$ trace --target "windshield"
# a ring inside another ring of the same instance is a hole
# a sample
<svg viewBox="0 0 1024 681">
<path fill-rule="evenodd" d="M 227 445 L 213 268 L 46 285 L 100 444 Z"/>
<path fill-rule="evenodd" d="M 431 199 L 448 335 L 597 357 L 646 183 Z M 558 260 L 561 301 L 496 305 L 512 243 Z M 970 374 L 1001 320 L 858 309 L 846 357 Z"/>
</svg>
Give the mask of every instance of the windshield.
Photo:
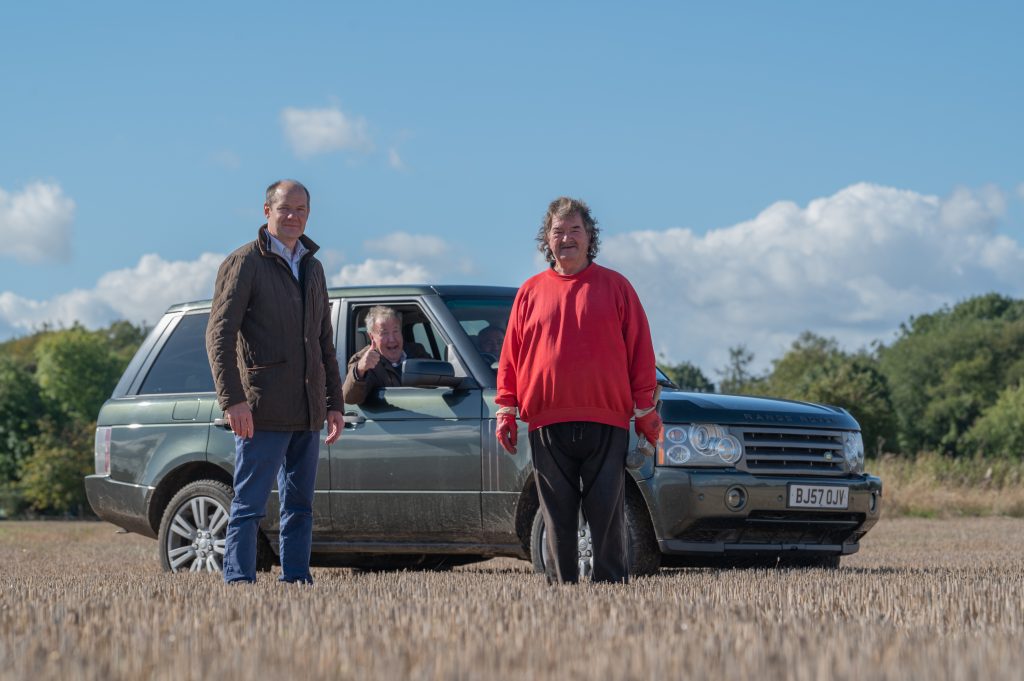
<svg viewBox="0 0 1024 681">
<path fill-rule="evenodd" d="M 513 296 L 506 297 L 474 298 L 446 298 L 445 303 L 468 336 L 486 363 L 496 370 L 499 356 L 513 301 Z"/>
</svg>

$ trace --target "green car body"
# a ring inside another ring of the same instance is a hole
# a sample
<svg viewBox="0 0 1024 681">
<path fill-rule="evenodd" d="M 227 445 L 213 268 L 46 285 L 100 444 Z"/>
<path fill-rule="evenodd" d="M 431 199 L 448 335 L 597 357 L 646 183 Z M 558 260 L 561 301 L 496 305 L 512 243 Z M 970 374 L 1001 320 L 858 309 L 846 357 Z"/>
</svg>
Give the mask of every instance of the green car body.
<svg viewBox="0 0 1024 681">
<path fill-rule="evenodd" d="M 340 366 L 366 341 L 360 318 L 371 305 L 384 304 L 403 310 L 406 343 L 419 343 L 434 361 L 407 363 L 407 386 L 383 389 L 362 405 L 346 405 L 346 430 L 335 445 L 321 444 L 314 508 L 313 565 L 442 566 L 501 556 L 529 559 L 540 569 L 543 531 L 525 436 L 516 457 L 505 453 L 495 439 L 496 359 L 477 350 L 473 336 L 486 325 L 504 327 L 516 289 L 503 287 L 395 286 L 330 289 Z M 787 558 L 836 565 L 839 556 L 857 551 L 860 538 L 879 520 L 882 481 L 861 471 L 844 456 L 844 446 L 860 428 L 843 409 L 798 402 L 682 392 L 665 385 L 660 409 L 668 431 L 676 437 L 695 437 L 694 424 L 714 424 L 710 431 L 741 443 L 741 457 L 729 465 L 702 455 L 684 464 L 672 461 L 672 441 L 629 473 L 626 509 L 635 573 L 651 572 L 661 565 L 681 565 L 742 558 L 772 561 Z M 216 403 L 202 339 L 209 301 L 172 306 L 143 343 L 98 417 L 95 474 L 85 478 L 90 504 L 100 517 L 133 532 L 159 538 L 165 568 L 217 569 L 220 562 L 195 560 L 196 529 L 207 513 L 194 505 L 197 494 L 220 509 L 227 504 L 222 494 L 196 483 L 217 483 L 215 491 L 230 488 L 234 454 L 233 438 Z M 271 499 L 262 528 L 270 561 L 277 550 L 277 497 Z"/>
</svg>

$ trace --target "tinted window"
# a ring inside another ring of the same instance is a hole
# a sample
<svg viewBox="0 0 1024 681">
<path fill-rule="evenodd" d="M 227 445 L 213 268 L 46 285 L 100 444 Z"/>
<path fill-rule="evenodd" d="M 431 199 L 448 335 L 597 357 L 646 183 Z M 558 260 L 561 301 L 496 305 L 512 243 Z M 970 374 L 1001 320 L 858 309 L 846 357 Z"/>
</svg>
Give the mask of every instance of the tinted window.
<svg viewBox="0 0 1024 681">
<path fill-rule="evenodd" d="M 507 324 L 513 302 L 513 296 L 497 298 L 446 298 L 445 303 L 462 326 L 471 337 L 477 334 L 484 328 L 490 326 L 504 330 Z"/>
<path fill-rule="evenodd" d="M 214 384 L 205 346 L 205 335 L 208 318 L 208 313 L 183 316 L 164 345 L 149 372 L 139 392 L 148 394 L 214 392 Z"/>
<path fill-rule="evenodd" d="M 444 301 L 486 362 L 496 369 L 511 309 L 513 298 L 511 296 L 500 298 L 449 298 Z"/>
</svg>

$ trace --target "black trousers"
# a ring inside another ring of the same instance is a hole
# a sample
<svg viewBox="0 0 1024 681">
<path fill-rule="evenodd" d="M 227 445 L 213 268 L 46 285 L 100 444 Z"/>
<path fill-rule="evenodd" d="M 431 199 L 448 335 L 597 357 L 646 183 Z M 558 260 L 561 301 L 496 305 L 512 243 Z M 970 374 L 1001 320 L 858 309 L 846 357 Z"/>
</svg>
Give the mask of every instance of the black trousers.
<svg viewBox="0 0 1024 681">
<path fill-rule="evenodd" d="M 578 582 L 578 515 L 581 505 L 591 531 L 593 546 L 593 581 L 624 583 L 628 581 L 628 549 L 624 514 L 625 460 L 628 443 L 628 430 L 594 422 L 565 422 L 539 428 L 529 433 L 535 477 L 547 533 L 548 550 L 554 569 L 548 568 L 548 577 L 561 583 Z"/>
</svg>

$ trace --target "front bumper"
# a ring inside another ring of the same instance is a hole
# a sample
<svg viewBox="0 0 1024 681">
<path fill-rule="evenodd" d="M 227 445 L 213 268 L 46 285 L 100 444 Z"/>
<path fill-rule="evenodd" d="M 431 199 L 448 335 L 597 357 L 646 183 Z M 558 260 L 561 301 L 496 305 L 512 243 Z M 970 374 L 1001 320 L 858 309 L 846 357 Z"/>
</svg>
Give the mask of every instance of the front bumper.
<svg viewBox="0 0 1024 681">
<path fill-rule="evenodd" d="M 129 531 L 138 533 L 155 539 L 157 534 L 149 524 L 148 519 L 149 503 L 155 488 L 116 481 L 105 475 L 92 475 L 84 477 L 88 500 L 94 512 L 102 519 Z"/>
<path fill-rule="evenodd" d="M 652 514 L 652 521 L 661 552 L 671 555 L 713 556 L 814 555 L 842 555 L 854 553 L 859 549 L 859 540 L 878 521 L 881 510 L 882 481 L 871 475 L 843 477 L 766 476 L 727 469 L 690 469 L 657 467 L 652 477 L 639 483 Z M 799 484 L 843 486 L 849 489 L 848 507 L 844 510 L 793 508 L 787 506 L 788 484 Z M 734 511 L 726 503 L 726 492 L 737 486 L 746 494 L 746 504 Z"/>
</svg>

